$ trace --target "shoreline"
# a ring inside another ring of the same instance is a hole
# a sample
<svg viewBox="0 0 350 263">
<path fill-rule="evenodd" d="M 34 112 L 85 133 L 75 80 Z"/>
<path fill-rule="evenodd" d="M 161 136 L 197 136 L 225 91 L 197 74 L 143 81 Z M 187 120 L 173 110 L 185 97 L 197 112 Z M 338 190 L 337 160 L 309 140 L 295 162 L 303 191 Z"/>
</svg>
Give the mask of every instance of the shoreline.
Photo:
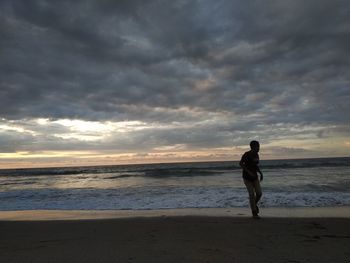
<svg viewBox="0 0 350 263">
<path fill-rule="evenodd" d="M 249 208 L 231 208 L 191 208 L 169 209 L 145 210 L 29 210 L 7 211 L 0 211 L 0 221 L 50 221 L 73 220 L 87 220 L 108 219 L 131 218 L 179 217 L 191 216 L 200 217 L 220 217 L 243 218 L 251 217 L 251 213 Z M 302 207 L 284 208 L 280 207 L 266 208 L 261 208 L 260 216 L 264 218 L 350 218 L 350 206 L 342 206 L 340 207 Z"/>
</svg>

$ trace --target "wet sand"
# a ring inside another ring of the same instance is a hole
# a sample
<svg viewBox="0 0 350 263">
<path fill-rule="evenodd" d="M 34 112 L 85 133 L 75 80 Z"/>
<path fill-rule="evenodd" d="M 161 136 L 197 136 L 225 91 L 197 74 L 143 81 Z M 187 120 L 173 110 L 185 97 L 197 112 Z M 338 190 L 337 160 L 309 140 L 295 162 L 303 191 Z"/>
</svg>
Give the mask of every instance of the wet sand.
<svg viewBox="0 0 350 263">
<path fill-rule="evenodd" d="M 61 218 L 48 220 L 41 220 L 25 219 L 22 214 L 22 220 L 4 219 L 4 212 L 0 212 L 0 262 L 105 262 L 295 262 L 350 262 L 350 219 L 345 209 L 342 213 L 346 216 L 340 217 L 303 217 L 297 216 L 265 217 L 259 220 L 255 220 L 237 210 L 220 209 L 215 211 L 237 213 L 241 215 L 227 216 L 212 213 L 216 210 L 204 209 L 200 212 L 196 210 L 176 210 L 162 211 L 162 215 L 150 211 L 140 215 L 129 212 L 128 216 L 116 216 L 116 210 L 113 218 L 105 219 L 84 219 L 70 215 L 70 220 Z M 91 211 L 79 211 L 87 215 Z M 56 211 L 45 211 L 49 214 Z M 22 212 L 11 212 L 15 215 Z"/>
</svg>

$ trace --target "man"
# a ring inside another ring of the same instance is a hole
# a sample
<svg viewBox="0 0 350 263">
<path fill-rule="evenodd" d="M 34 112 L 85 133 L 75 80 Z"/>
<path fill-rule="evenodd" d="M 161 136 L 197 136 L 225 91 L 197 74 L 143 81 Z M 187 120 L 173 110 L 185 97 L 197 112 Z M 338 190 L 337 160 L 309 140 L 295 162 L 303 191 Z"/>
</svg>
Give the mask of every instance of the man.
<svg viewBox="0 0 350 263">
<path fill-rule="evenodd" d="M 259 179 L 257 173 L 261 174 L 260 175 L 260 181 L 264 180 L 263 179 L 263 175 L 258 166 L 259 162 L 259 157 L 258 153 L 260 149 L 260 145 L 258 141 L 251 141 L 250 146 L 251 150 L 244 153 L 241 159 L 240 164 L 243 170 L 243 179 L 249 194 L 250 207 L 251 207 L 253 218 L 258 219 L 260 218 L 258 214 L 259 213 L 259 209 L 257 205 L 262 195 Z"/>
</svg>

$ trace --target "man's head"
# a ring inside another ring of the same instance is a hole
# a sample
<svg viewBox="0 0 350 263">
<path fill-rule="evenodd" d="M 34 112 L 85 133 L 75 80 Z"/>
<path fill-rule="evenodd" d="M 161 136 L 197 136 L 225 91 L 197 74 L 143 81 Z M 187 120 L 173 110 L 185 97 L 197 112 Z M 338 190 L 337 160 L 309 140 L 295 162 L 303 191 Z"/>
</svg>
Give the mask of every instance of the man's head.
<svg viewBox="0 0 350 263">
<path fill-rule="evenodd" d="M 251 150 L 256 151 L 254 152 L 259 152 L 260 146 L 259 142 L 254 140 L 250 142 L 250 146 Z"/>
</svg>

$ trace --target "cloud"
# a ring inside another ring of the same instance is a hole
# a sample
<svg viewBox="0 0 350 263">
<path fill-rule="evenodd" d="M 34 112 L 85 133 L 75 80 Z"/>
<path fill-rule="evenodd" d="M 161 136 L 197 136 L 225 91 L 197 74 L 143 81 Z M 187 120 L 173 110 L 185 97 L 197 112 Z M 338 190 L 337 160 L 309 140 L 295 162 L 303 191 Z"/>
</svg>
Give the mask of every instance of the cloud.
<svg viewBox="0 0 350 263">
<path fill-rule="evenodd" d="M 0 116 L 4 125 L 16 125 L 31 132 L 3 129 L 0 133 L 0 151 L 77 149 L 84 150 L 100 150 L 135 151 L 141 146 L 148 150 L 175 145 L 185 145 L 186 149 L 207 149 L 233 145 L 244 145 L 251 138 L 260 138 L 269 142 L 277 138 L 312 137 L 324 138 L 333 134 L 322 130 L 330 130 L 345 137 L 349 126 L 350 74 L 350 61 L 348 57 L 350 42 L 349 16 L 350 6 L 346 0 L 278 1 L 208 1 L 106 1 L 44 1 L 6 1 L 0 3 L 0 34 L 2 41 L 0 47 Z M 97 133 L 78 132 L 56 122 L 63 119 L 114 123 L 132 121 L 143 123 L 149 128 L 123 134 L 114 129 L 108 131 L 100 138 Z M 49 120 L 49 126 L 35 123 L 40 118 Z M 290 127 L 307 127 L 307 131 L 294 130 Z M 282 127 L 277 133 L 270 127 Z"/>
</svg>

